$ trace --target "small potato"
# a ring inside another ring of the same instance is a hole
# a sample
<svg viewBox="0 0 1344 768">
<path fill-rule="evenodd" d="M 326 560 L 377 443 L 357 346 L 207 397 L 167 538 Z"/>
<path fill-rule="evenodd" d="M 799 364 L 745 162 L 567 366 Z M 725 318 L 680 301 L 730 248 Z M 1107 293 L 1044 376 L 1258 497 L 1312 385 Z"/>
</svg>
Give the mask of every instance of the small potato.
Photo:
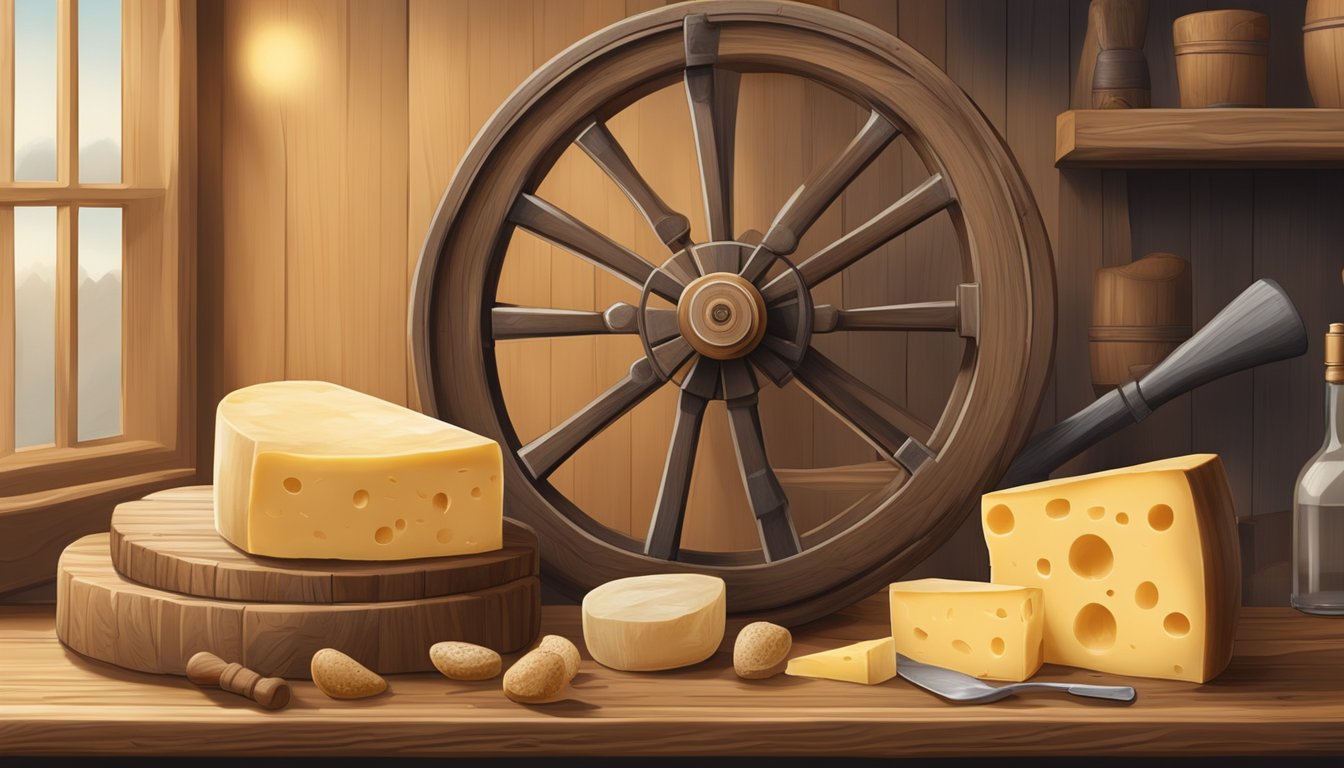
<svg viewBox="0 0 1344 768">
<path fill-rule="evenodd" d="M 785 668 L 792 641 L 791 634 L 786 628 L 767 622 L 755 622 L 743 627 L 735 640 L 733 658 L 734 670 L 739 677 L 745 679 L 765 679 L 780 673 Z"/>
<path fill-rule="evenodd" d="M 468 681 L 475 681 L 491 679 L 500 673 L 502 666 L 500 654 L 491 649 L 470 643 L 454 641 L 434 643 L 429 652 L 430 659 L 437 670 L 450 679 Z"/>
<path fill-rule="evenodd" d="M 384 679 L 349 656 L 335 649 L 325 648 L 316 652 L 312 658 L 310 665 L 311 676 L 317 688 L 330 697 L 336 699 L 355 699 L 373 696 L 384 692 L 388 686 Z"/>
<path fill-rule="evenodd" d="M 536 704 L 549 702 L 555 700 L 567 684 L 567 674 L 564 660 L 560 655 L 546 650 L 536 649 L 526 654 L 515 663 L 503 676 L 503 691 L 508 698 L 519 703 Z"/>
<path fill-rule="evenodd" d="M 575 644 L 566 638 L 558 635 L 546 635 L 541 640 L 537 649 L 549 651 L 561 656 L 566 668 L 567 682 L 571 682 L 578 672 L 581 661 L 581 656 Z"/>
</svg>

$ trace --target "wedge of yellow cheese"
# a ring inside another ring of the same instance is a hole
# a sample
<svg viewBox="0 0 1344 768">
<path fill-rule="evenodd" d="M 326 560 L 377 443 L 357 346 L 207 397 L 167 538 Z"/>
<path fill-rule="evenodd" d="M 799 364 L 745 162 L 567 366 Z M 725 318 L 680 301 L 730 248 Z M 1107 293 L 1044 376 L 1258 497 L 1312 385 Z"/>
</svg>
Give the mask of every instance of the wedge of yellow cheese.
<svg viewBox="0 0 1344 768">
<path fill-rule="evenodd" d="M 1042 641 L 1044 618 L 1041 589 L 1037 588 L 932 578 L 891 584 L 889 590 L 892 632 L 896 650 L 909 658 L 983 678 L 1022 682 L 1033 675 L 1042 664 Z"/>
<path fill-rule="evenodd" d="M 896 675 L 896 648 L 892 638 L 885 637 L 790 659 L 785 670 L 787 675 L 827 679 L 872 685 L 887 681 Z"/>
<path fill-rule="evenodd" d="M 494 441 L 427 416 L 335 384 L 311 381 L 281 381 L 245 387 L 226 396 L 217 408 L 214 474 L 215 523 L 220 534 L 234 545 L 252 554 L 277 557 L 367 560 L 390 560 L 477 553 L 502 547 L 502 477 L 500 448 Z"/>
<path fill-rule="evenodd" d="M 1120 674 L 1204 682 L 1218 675 L 1229 664 L 1240 601 L 1240 571 L 1235 515 L 1223 467 L 1217 456 L 1205 453 L 988 493 L 982 498 L 982 518 L 994 583 L 1040 587 L 1045 604 L 1044 661 Z"/>
</svg>

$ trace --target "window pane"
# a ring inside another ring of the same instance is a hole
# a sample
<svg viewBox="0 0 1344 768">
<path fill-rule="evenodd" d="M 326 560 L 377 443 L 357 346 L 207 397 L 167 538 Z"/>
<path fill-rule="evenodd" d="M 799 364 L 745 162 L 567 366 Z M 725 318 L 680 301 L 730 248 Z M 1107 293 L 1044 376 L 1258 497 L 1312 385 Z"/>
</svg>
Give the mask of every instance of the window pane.
<svg viewBox="0 0 1344 768">
<path fill-rule="evenodd" d="M 17 448 L 53 443 L 55 418 L 55 354 L 56 342 L 55 317 L 57 246 L 56 207 L 19 207 L 14 210 L 15 325 L 15 444 Z"/>
<path fill-rule="evenodd" d="M 121 182 L 122 156 L 121 0 L 79 0 L 78 6 L 79 176 L 80 183 L 117 183 Z"/>
<path fill-rule="evenodd" d="M 55 181 L 57 173 L 57 50 L 56 44 L 57 0 L 15 0 L 14 47 L 14 178 L 19 181 Z"/>
<path fill-rule="evenodd" d="M 79 280 L 78 309 L 78 416 L 77 437 L 81 441 L 121 435 L 122 324 L 122 208 L 80 208 L 78 212 L 78 268 Z"/>
</svg>

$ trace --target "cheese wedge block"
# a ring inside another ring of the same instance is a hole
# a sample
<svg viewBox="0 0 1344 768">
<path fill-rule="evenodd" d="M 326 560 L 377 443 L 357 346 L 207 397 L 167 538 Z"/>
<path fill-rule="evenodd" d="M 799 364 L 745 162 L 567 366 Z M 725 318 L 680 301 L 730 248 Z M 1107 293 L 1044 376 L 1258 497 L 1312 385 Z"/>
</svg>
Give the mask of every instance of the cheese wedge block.
<svg viewBox="0 0 1344 768">
<path fill-rule="evenodd" d="M 334 384 L 311 381 L 280 381 L 245 387 L 226 396 L 217 408 L 214 475 L 215 526 L 221 535 L 237 547 L 256 555 L 290 558 L 392 560 L 496 551 L 502 546 L 502 480 L 500 448 L 494 441 L 413 411 Z"/>
<path fill-rule="evenodd" d="M 1200 454 L 988 493 L 982 498 L 982 518 L 994 583 L 1041 587 L 1045 604 L 1044 661 L 1121 674 L 1204 682 L 1221 673 L 1230 660 L 1240 601 L 1240 571 L 1235 515 L 1223 467 L 1217 455 Z"/>
<path fill-rule="evenodd" d="M 845 681 L 871 685 L 885 682 L 896 675 L 896 648 L 892 637 L 885 637 L 790 659 L 785 671 L 787 675 Z"/>
<path fill-rule="evenodd" d="M 1044 616 L 1042 591 L 1038 588 L 932 578 L 891 584 L 889 590 L 892 631 L 896 650 L 909 658 L 983 678 L 1020 682 L 1030 677 L 1041 667 Z"/>
<path fill-rule="evenodd" d="M 582 601 L 582 623 L 586 646 L 593 659 L 607 667 L 625 671 L 654 671 L 683 667 L 703 661 L 715 653 L 723 639 L 726 620 L 726 587 L 721 578 L 696 574 L 655 574 L 615 580 L 592 589 Z"/>
</svg>

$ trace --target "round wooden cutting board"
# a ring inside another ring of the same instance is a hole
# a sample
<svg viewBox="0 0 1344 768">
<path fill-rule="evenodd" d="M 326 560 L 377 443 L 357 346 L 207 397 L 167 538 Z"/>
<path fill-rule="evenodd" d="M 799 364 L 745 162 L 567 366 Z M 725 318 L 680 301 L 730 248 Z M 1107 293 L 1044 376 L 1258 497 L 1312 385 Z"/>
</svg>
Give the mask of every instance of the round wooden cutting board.
<svg viewBox="0 0 1344 768">
<path fill-rule="evenodd" d="M 410 600 L 474 592 L 539 574 L 538 538 L 528 526 L 505 518 L 503 549 L 475 555 L 380 562 L 281 559 L 250 555 L 230 545 L 214 528 L 212 491 L 210 485 L 168 489 L 118 506 L 112 515 L 110 536 L 111 560 L 117 571 L 136 582 L 159 589 L 220 600 L 314 604 L 351 603 Z"/>
<path fill-rule="evenodd" d="M 479 591 L 407 601 L 329 604 L 244 603 L 203 598 L 162 591 L 129 580 L 114 570 L 109 552 L 109 533 L 86 536 L 67 547 L 58 564 L 56 632 L 62 643 L 81 654 L 128 669 L 156 673 L 184 674 L 187 659 L 199 651 L 209 651 L 228 661 L 236 661 L 264 675 L 308 679 L 311 656 L 327 646 L 341 650 L 380 674 L 432 671 L 428 648 L 438 641 L 457 640 L 483 645 L 504 653 L 520 650 L 535 640 L 540 628 L 540 585 L 537 577 L 529 576 Z"/>
</svg>

